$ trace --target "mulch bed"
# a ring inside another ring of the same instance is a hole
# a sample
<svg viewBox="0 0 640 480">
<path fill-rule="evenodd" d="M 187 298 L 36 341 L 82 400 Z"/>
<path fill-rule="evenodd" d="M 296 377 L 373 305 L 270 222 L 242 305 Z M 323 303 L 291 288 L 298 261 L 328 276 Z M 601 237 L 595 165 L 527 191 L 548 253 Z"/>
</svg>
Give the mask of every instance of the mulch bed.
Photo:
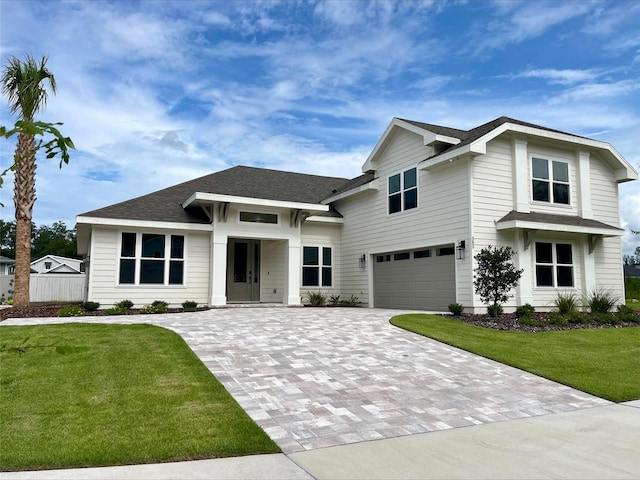
<svg viewBox="0 0 640 480">
<path fill-rule="evenodd" d="M 476 314 L 478 315 L 465 314 L 458 316 L 447 315 L 448 318 L 454 318 L 469 324 L 497 330 L 509 331 L 532 332 L 555 331 L 565 330 L 586 329 L 620 328 L 640 326 L 640 316 L 636 315 L 638 318 L 638 322 L 621 322 L 614 324 L 600 323 L 593 319 L 586 323 L 582 323 L 563 325 L 555 325 L 549 322 L 548 314 L 543 312 L 536 312 L 534 315 L 534 320 L 541 325 L 530 325 L 523 323 L 513 314 L 504 314 L 496 318 L 486 315 Z"/>
<path fill-rule="evenodd" d="M 522 322 L 513 314 L 504 314 L 496 318 L 479 314 L 474 315 L 465 314 L 458 316 L 447 315 L 448 318 L 454 318 L 469 324 L 497 330 L 509 331 L 534 332 L 581 329 L 623 328 L 640 326 L 640 316 L 638 323 L 630 322 L 621 322 L 614 324 L 603 324 L 592 319 L 589 323 L 569 324 L 565 326 L 555 325 L 548 323 L 548 313 L 536 312 L 533 317 L 539 325 L 528 325 Z M 27 309 L 4 308 L 0 309 L 0 321 L 9 318 L 56 317 L 59 309 L 69 304 L 33 304 Z M 84 312 L 85 316 L 110 316 L 102 310 Z M 170 308 L 166 313 L 177 313 L 184 312 L 181 308 Z M 129 309 L 126 314 L 131 315 L 141 314 L 139 309 Z M 206 311 L 206 307 L 197 309 Z"/>
</svg>

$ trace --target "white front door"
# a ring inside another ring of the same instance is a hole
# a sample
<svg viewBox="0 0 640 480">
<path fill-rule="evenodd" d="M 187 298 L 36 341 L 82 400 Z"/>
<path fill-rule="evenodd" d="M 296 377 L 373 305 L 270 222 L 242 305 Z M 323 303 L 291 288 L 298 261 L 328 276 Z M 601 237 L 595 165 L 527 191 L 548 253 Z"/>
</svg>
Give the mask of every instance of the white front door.
<svg viewBox="0 0 640 480">
<path fill-rule="evenodd" d="M 260 241 L 249 239 L 229 239 L 228 248 L 227 275 L 227 298 L 229 302 L 256 302 L 260 301 Z"/>
</svg>

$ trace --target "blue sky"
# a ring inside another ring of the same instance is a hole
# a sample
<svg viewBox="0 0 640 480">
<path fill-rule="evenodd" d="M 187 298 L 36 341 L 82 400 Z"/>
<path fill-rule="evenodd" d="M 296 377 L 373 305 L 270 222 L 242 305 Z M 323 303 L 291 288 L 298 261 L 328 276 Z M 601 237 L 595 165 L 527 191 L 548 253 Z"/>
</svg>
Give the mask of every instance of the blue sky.
<svg viewBox="0 0 640 480">
<path fill-rule="evenodd" d="M 640 159 L 640 1 L 425 1 L 332 2 L 84 1 L 0 1 L 0 6 L 0 59 L 4 66 L 9 56 L 47 55 L 59 89 L 39 119 L 65 122 L 61 129 L 77 144 L 69 165 L 58 171 L 58 161 L 39 160 L 34 220 L 40 225 L 60 220 L 74 226 L 76 215 L 238 164 L 336 176 L 354 177 L 393 116 L 466 129 L 504 115 L 609 142 L 638 170 Z M 640 181 L 620 185 L 622 225 L 640 231 Z M 0 189 L 1 219 L 13 219 L 11 180 Z M 0 166 L 5 169 L 13 153 L 13 144 L 5 140 L 0 146 Z M 626 235 L 623 248 L 628 254 L 639 244 L 638 237 Z M 2 98 L 0 125 L 14 123 Z"/>
</svg>

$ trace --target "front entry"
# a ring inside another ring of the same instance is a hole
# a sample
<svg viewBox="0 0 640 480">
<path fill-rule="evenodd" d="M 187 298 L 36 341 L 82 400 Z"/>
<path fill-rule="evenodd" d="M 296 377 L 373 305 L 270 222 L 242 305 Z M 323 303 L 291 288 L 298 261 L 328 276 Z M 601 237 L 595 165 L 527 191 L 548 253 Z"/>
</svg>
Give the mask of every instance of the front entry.
<svg viewBox="0 0 640 480">
<path fill-rule="evenodd" d="M 260 301 L 260 241 L 248 239 L 229 239 L 228 243 L 227 276 L 227 298 L 229 302 L 256 302 Z"/>
</svg>

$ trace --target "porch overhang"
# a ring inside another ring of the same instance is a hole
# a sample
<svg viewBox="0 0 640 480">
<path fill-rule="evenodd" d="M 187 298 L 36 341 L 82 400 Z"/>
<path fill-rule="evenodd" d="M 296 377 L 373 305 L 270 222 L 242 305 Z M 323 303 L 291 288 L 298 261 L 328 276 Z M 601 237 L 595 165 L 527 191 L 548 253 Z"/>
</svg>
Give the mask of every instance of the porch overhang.
<svg viewBox="0 0 640 480">
<path fill-rule="evenodd" d="M 273 208 L 306 211 L 312 213 L 329 212 L 329 206 L 320 204 L 267 199 L 248 197 L 235 196 L 202 192 L 195 192 L 181 205 L 184 208 L 199 206 L 209 206 L 215 204 L 234 204 L 242 206 L 253 206 Z"/>
<path fill-rule="evenodd" d="M 587 219 L 577 216 L 562 215 L 541 213 L 527 213 L 512 211 L 496 222 L 496 229 L 500 231 L 517 229 L 535 232 L 536 231 L 548 231 L 568 233 L 586 234 L 592 236 L 624 236 L 624 230 L 595 220 Z"/>
</svg>

